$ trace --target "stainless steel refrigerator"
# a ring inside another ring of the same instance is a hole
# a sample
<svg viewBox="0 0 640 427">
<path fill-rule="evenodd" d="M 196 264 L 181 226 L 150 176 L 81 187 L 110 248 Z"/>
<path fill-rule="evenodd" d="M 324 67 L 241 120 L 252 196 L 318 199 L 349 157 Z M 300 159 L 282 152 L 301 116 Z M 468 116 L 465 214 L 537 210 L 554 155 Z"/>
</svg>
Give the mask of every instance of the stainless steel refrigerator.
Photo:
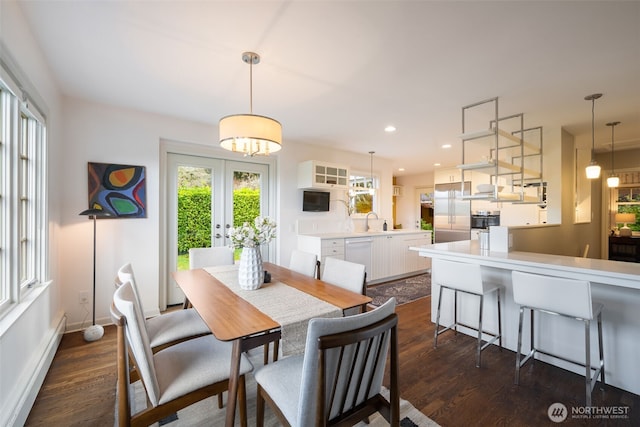
<svg viewBox="0 0 640 427">
<path fill-rule="evenodd" d="M 436 184 L 434 194 L 434 233 L 435 243 L 439 243 L 463 240 L 470 240 L 470 227 L 471 205 L 470 200 L 463 200 L 462 195 L 470 195 L 471 182 L 464 182 L 464 191 L 460 182 L 453 182 L 445 184 Z"/>
</svg>

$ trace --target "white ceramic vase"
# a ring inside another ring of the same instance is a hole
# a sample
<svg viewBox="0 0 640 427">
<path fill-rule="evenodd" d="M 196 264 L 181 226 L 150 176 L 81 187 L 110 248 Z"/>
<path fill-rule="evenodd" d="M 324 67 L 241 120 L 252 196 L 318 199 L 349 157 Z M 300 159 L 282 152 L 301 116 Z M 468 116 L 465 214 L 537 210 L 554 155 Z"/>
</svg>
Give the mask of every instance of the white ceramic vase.
<svg viewBox="0 0 640 427">
<path fill-rule="evenodd" d="M 264 279 L 264 274 L 262 261 L 260 247 L 246 247 L 241 251 L 238 275 L 238 281 L 241 289 L 250 290 L 254 290 L 258 289 L 262 286 Z"/>
</svg>

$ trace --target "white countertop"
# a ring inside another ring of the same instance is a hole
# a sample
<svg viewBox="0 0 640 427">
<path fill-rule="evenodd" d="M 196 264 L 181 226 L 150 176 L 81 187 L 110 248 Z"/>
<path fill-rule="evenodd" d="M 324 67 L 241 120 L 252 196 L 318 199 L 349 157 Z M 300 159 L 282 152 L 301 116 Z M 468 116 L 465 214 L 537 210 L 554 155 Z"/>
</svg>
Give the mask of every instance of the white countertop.
<svg viewBox="0 0 640 427">
<path fill-rule="evenodd" d="M 408 248 L 411 250 L 418 251 L 421 256 L 442 258 L 461 261 L 466 260 L 491 267 L 540 273 L 542 268 L 544 274 L 568 277 L 573 277 L 593 282 L 631 288 L 640 289 L 640 264 L 626 262 L 526 252 L 500 252 L 480 250 L 478 240 L 431 244 Z"/>
<path fill-rule="evenodd" d="M 351 238 L 360 237 L 373 237 L 383 235 L 391 235 L 414 234 L 419 234 L 430 233 L 433 231 L 431 230 L 403 229 L 395 229 L 397 230 L 380 231 L 358 232 L 338 232 L 328 233 L 306 234 L 298 234 L 301 236 L 306 236 L 324 239 Z"/>
</svg>

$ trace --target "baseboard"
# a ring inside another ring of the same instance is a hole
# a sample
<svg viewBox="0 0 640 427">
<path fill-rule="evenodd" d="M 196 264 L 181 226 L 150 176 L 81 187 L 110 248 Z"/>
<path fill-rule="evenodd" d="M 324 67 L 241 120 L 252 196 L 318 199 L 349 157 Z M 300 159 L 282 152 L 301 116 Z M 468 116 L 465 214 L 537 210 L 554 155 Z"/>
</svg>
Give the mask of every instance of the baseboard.
<svg viewBox="0 0 640 427">
<path fill-rule="evenodd" d="M 45 347 L 37 364 L 36 368 L 28 380 L 22 395 L 19 399 L 12 417 L 8 421 L 8 426 L 23 426 L 25 423 L 38 395 L 40 389 L 44 381 L 65 331 L 66 317 L 63 313 L 56 328 L 50 339 L 44 346 Z"/>
</svg>

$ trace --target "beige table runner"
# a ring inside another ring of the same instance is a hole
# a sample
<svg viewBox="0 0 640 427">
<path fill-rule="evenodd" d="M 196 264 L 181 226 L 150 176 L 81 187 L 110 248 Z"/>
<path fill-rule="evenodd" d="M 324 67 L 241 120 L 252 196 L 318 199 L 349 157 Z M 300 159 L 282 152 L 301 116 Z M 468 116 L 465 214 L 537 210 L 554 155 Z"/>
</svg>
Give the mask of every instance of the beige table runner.
<svg viewBox="0 0 640 427">
<path fill-rule="evenodd" d="M 244 290 L 239 287 L 238 280 L 238 265 L 208 267 L 204 269 L 236 294 L 281 325 L 281 332 L 282 336 L 281 345 L 283 356 L 304 353 L 308 322 L 311 318 L 320 317 L 330 318 L 342 316 L 342 310 L 335 306 L 281 282 L 264 283 L 259 290 Z"/>
</svg>

